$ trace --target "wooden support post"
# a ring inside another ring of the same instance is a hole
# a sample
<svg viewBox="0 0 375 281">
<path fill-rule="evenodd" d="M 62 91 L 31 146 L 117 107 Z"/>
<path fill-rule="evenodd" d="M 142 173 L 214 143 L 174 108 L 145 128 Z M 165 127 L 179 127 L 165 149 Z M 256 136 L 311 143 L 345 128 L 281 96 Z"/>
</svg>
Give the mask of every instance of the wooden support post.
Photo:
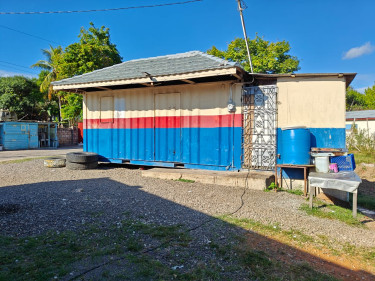
<svg viewBox="0 0 375 281">
<path fill-rule="evenodd" d="M 311 187 L 310 185 L 309 203 L 309 206 L 311 210 L 313 207 L 313 198 L 315 191 L 315 187 Z"/>
<path fill-rule="evenodd" d="M 283 181 L 283 177 L 282 173 L 283 169 L 284 168 L 280 167 L 280 188 L 282 188 Z"/>
<path fill-rule="evenodd" d="M 50 131 L 50 125 L 48 122 L 47 135 L 47 139 L 48 147 L 50 147 L 51 134 Z"/>
<path fill-rule="evenodd" d="M 356 218 L 357 216 L 357 200 L 358 188 L 357 191 L 356 189 L 354 193 L 353 191 L 353 218 Z"/>
</svg>

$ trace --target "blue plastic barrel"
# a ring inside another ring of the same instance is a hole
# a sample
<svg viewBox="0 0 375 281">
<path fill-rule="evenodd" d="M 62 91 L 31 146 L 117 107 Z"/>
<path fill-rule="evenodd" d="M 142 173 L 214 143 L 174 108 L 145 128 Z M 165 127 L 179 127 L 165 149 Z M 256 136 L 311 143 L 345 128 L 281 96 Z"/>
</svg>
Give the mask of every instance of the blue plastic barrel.
<svg viewBox="0 0 375 281">
<path fill-rule="evenodd" d="M 281 158 L 283 164 L 300 165 L 306 165 L 310 164 L 310 154 L 309 154 L 311 146 L 310 141 L 310 133 L 309 129 L 302 127 L 292 127 L 288 128 L 282 128 L 282 153 Z"/>
</svg>

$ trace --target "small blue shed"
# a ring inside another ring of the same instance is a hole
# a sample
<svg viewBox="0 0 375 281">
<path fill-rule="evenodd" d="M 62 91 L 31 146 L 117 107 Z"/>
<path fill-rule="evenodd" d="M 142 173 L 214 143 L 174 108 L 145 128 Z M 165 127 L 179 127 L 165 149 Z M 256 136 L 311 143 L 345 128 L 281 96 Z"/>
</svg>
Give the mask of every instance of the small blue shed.
<svg viewBox="0 0 375 281">
<path fill-rule="evenodd" d="M 39 144 L 38 139 L 38 123 L 12 122 L 4 122 L 0 124 L 0 143 L 3 147 L 4 150 L 10 150 L 27 149 L 38 148 Z"/>
</svg>

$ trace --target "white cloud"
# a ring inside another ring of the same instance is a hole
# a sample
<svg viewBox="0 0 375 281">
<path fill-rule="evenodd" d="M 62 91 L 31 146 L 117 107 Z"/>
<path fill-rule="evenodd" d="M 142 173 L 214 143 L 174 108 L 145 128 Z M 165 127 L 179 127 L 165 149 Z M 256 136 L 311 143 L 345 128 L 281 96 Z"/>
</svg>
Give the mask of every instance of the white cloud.
<svg viewBox="0 0 375 281">
<path fill-rule="evenodd" d="M 360 88 L 356 88 L 355 90 L 363 94 L 365 93 L 365 90 L 369 87 L 362 87 Z"/>
<path fill-rule="evenodd" d="M 368 54 L 373 53 L 371 52 L 375 51 L 375 46 L 371 45 L 370 41 L 364 44 L 364 45 L 357 47 L 352 48 L 345 53 L 343 57 L 343 59 L 351 59 L 355 58 Z"/>
<path fill-rule="evenodd" d="M 30 78 L 34 78 L 38 76 L 36 75 L 34 75 L 22 73 L 9 71 L 3 70 L 0 69 L 0 77 L 4 77 L 17 76 L 15 75 L 20 76 L 22 76 Z"/>
</svg>

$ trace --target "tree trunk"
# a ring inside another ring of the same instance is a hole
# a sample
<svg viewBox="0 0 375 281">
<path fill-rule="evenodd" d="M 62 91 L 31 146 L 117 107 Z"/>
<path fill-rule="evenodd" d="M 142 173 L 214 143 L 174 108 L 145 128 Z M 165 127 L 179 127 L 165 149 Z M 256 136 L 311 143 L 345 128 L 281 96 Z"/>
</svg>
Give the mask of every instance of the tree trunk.
<svg viewBox="0 0 375 281">
<path fill-rule="evenodd" d="M 58 95 L 58 99 L 59 113 L 59 122 L 62 122 L 61 107 L 61 97 L 62 96 Z"/>
</svg>

